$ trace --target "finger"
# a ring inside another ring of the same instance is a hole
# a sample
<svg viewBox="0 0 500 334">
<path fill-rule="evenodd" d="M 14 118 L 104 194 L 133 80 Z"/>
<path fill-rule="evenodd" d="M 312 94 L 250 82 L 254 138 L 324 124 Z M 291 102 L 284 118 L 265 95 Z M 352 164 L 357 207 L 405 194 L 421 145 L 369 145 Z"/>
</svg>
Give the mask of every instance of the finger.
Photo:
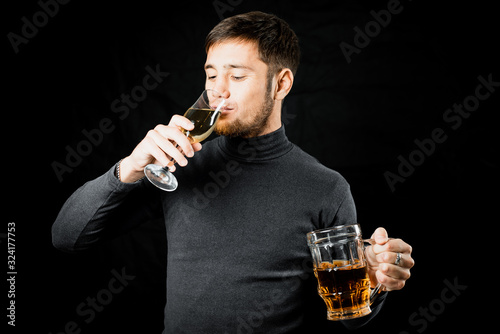
<svg viewBox="0 0 500 334">
<path fill-rule="evenodd" d="M 378 244 L 373 245 L 373 252 L 376 254 L 380 254 L 384 252 L 391 252 L 398 253 L 396 252 L 411 254 L 412 248 L 409 244 L 400 239 L 389 239 L 389 241 L 382 245 Z"/>
<path fill-rule="evenodd" d="M 383 263 L 379 265 L 379 271 L 383 273 L 385 275 L 397 280 L 406 280 L 410 278 L 411 274 L 410 270 L 393 264 L 392 264 Z"/>
<path fill-rule="evenodd" d="M 165 135 L 165 131 L 160 132 L 161 127 L 157 126 L 155 129 L 148 132 L 148 137 L 152 139 L 157 147 L 161 149 L 164 153 L 170 157 L 168 160 L 167 164 L 164 164 L 165 159 L 158 159 L 157 155 L 161 156 L 155 149 L 153 156 L 162 163 L 163 166 L 170 166 L 174 164 L 169 160 L 174 159 L 179 165 L 183 166 L 187 165 L 187 160 L 184 156 L 176 147 L 172 141 L 168 139 Z"/>
<path fill-rule="evenodd" d="M 179 146 L 177 149 L 181 154 L 190 157 L 194 156 L 194 151 L 190 141 L 189 141 L 188 137 L 177 128 L 169 126 L 161 125 L 157 125 L 154 130 L 159 133 L 163 137 L 171 141 L 175 142 L 175 144 Z M 181 166 L 185 166 L 187 164 L 187 160 L 183 159 L 179 160 L 171 155 Z M 180 162 L 185 160 L 185 164 Z"/>
<path fill-rule="evenodd" d="M 201 150 L 202 148 L 202 144 L 200 143 L 195 143 L 191 145 L 193 146 L 192 147 L 195 153 L 196 152 L 197 152 Z"/>
<path fill-rule="evenodd" d="M 194 155 L 194 151 L 190 141 L 186 135 L 177 128 L 170 126 L 159 125 L 154 129 L 164 137 L 175 142 L 179 146 L 178 149 L 182 154 L 191 157 Z M 179 160 L 175 160 L 182 166 Z M 187 159 L 186 162 L 187 165 Z"/>
<path fill-rule="evenodd" d="M 167 166 L 170 162 L 171 158 L 161 149 L 153 138 L 155 135 L 154 130 L 150 130 L 147 135 L 144 139 L 142 143 L 138 147 L 138 149 L 148 155 L 153 157 L 159 164 L 163 166 Z"/>
<path fill-rule="evenodd" d="M 174 115 L 171 119 L 169 123 L 169 126 L 173 126 L 182 128 L 186 130 L 192 130 L 194 129 L 194 125 L 192 121 L 185 117 L 180 115 Z M 195 143 L 191 145 L 194 152 L 200 151 L 202 147 L 201 143 Z"/>
<path fill-rule="evenodd" d="M 380 227 L 375 230 L 375 231 L 372 235 L 371 239 L 375 240 L 376 244 L 382 245 L 386 243 L 389 239 L 387 231 L 384 228 Z"/>
<path fill-rule="evenodd" d="M 391 291 L 398 290 L 402 289 L 405 285 L 407 280 L 394 278 L 384 274 L 384 273 L 379 270 L 375 273 L 376 275 L 377 281 L 383 285 L 385 291 Z"/>
<path fill-rule="evenodd" d="M 387 276 L 396 280 L 407 280 L 411 277 L 411 272 L 408 268 L 404 268 L 393 264 L 381 263 L 379 266 L 377 271 L 378 271 Z"/>
<path fill-rule="evenodd" d="M 398 256 L 398 253 L 395 252 L 385 252 L 375 256 L 377 262 L 380 263 L 395 264 Z M 412 268 L 414 265 L 414 261 L 409 254 L 401 253 L 399 253 L 401 255 L 399 263 L 397 266 L 399 266 L 403 268 Z"/>
<path fill-rule="evenodd" d="M 179 115 L 173 115 L 168 125 L 168 126 L 182 128 L 187 130 L 191 130 L 194 129 L 194 124 L 187 118 L 183 116 Z"/>
</svg>

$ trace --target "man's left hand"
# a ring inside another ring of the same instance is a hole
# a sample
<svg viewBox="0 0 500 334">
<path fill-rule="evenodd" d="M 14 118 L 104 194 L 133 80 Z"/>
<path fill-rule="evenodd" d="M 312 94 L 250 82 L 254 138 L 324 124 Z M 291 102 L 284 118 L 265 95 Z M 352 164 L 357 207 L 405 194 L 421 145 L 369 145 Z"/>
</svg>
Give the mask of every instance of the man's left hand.
<svg viewBox="0 0 500 334">
<path fill-rule="evenodd" d="M 387 231 L 380 227 L 376 229 L 371 238 L 375 243 L 367 248 L 365 253 L 368 261 L 369 275 L 373 286 L 381 282 L 385 291 L 398 290 L 402 289 L 405 285 L 406 281 L 410 278 L 410 270 L 414 265 L 414 261 L 411 256 L 412 247 L 401 239 L 393 239 L 388 237 Z"/>
</svg>

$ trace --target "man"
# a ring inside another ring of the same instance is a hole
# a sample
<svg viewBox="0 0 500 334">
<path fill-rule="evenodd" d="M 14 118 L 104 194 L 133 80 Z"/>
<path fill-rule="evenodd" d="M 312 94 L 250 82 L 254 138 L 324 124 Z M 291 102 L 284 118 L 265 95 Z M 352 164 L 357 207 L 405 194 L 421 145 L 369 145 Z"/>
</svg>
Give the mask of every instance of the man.
<svg viewBox="0 0 500 334">
<path fill-rule="evenodd" d="M 53 242 L 57 248 L 70 251 L 83 250 L 123 229 L 129 228 L 141 221 L 141 217 L 162 214 L 165 220 L 168 244 L 167 275 L 167 301 L 165 309 L 165 333 L 282 333 L 303 332 L 317 321 L 325 321 L 326 314 L 314 311 L 322 302 L 309 285 L 314 281 L 305 235 L 309 231 L 335 225 L 356 223 L 356 213 L 348 183 L 336 172 L 328 169 L 287 140 L 280 118 L 282 102 L 291 89 L 299 61 L 298 38 L 285 22 L 274 15 L 252 12 L 223 20 L 208 34 L 206 42 L 206 87 L 220 91 L 227 100 L 219 119 L 216 130 L 221 136 L 203 144 L 191 144 L 181 129 L 191 130 L 194 126 L 183 116 L 173 116 L 168 125 L 159 125 L 149 132 L 131 153 L 101 177 L 87 183 L 75 192 L 64 205 L 53 227 Z M 400 239 L 389 239 L 386 230 L 379 227 L 372 236 L 376 244 L 366 250 L 372 284 L 382 283 L 385 290 L 397 290 L 403 287 L 413 265 L 410 246 Z M 149 162 L 169 166 L 180 183 L 175 193 L 162 192 L 152 187 L 144 177 L 143 169 Z M 382 305 L 385 291 L 370 316 L 344 322 L 348 328 L 355 328 L 369 321 Z M 180 168 L 173 165 L 171 159 L 175 160 Z"/>
</svg>

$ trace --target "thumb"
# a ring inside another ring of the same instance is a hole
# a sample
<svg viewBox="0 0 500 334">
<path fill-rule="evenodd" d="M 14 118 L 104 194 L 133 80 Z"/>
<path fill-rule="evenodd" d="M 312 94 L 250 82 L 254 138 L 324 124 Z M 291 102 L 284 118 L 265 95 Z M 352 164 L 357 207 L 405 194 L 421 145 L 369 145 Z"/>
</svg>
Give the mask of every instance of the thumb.
<svg viewBox="0 0 500 334">
<path fill-rule="evenodd" d="M 386 232 L 385 228 L 380 227 L 378 228 L 377 228 L 373 234 L 372 233 L 371 239 L 375 240 L 376 243 L 380 245 L 382 245 L 386 243 L 389 239 L 387 231 Z"/>
</svg>

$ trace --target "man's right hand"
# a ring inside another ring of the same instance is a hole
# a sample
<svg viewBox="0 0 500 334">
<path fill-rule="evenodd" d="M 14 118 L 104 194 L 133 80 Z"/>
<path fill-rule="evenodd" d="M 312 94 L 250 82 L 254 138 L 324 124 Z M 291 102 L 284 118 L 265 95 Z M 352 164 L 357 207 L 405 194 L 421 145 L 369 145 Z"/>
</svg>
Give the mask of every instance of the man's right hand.
<svg viewBox="0 0 500 334">
<path fill-rule="evenodd" d="M 164 166 L 168 166 L 170 171 L 174 172 L 175 168 L 174 162 L 182 166 L 186 166 L 188 162 L 185 156 L 192 157 L 196 151 L 201 150 L 201 143 L 196 143 L 192 144 L 188 138 L 180 129 L 191 130 L 195 127 L 188 118 L 180 115 L 174 115 L 171 119 L 168 125 L 157 125 L 154 129 L 149 131 L 146 136 L 136 147 L 130 155 L 122 160 L 120 166 L 120 181 L 127 183 L 135 182 L 144 176 L 144 169 L 148 164 L 152 163 Z"/>
</svg>

